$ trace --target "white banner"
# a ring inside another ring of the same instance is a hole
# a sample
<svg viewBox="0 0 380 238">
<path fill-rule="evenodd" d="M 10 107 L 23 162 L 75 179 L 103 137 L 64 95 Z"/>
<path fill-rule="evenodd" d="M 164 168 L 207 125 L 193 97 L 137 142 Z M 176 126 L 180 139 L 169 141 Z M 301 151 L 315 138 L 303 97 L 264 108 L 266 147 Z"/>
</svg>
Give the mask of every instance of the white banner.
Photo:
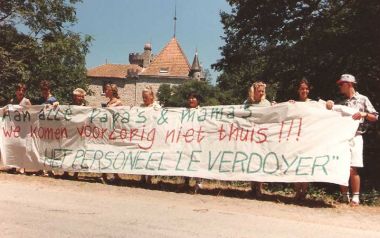
<svg viewBox="0 0 380 238">
<path fill-rule="evenodd" d="M 1 151 L 4 164 L 29 169 L 49 169 L 69 171 L 184 176 L 207 178 L 211 179 L 272 182 L 327 182 L 346 185 L 349 177 L 350 156 L 349 141 L 355 134 L 358 124 L 346 113 L 326 110 L 324 103 L 312 102 L 310 103 L 281 103 L 271 107 L 260 108 L 239 106 L 225 106 L 203 107 L 197 109 L 175 108 L 162 109 L 133 107 L 101 108 L 70 106 L 60 106 L 56 109 L 39 106 L 32 106 L 28 108 L 12 108 L 1 115 Z"/>
</svg>

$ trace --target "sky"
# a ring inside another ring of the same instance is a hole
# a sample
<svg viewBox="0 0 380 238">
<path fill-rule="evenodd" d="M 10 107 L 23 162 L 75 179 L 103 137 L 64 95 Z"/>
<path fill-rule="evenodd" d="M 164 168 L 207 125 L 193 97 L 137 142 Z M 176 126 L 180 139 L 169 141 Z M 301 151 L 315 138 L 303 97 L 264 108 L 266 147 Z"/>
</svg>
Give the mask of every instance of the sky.
<svg viewBox="0 0 380 238">
<path fill-rule="evenodd" d="M 224 45 L 222 24 L 220 22 L 220 11 L 230 11 L 230 7 L 225 0 L 85 0 L 77 5 L 77 14 L 78 22 L 71 29 L 75 31 L 92 36 L 94 39 L 90 47 L 90 51 L 86 58 L 87 69 L 107 63 L 120 64 L 129 64 L 128 53 L 141 53 L 145 43 L 151 42 L 153 54 L 157 55 L 174 35 L 174 19 L 175 4 L 177 13 L 176 30 L 176 37 L 191 64 L 196 50 L 198 51 L 199 60 L 204 68 L 209 69 L 215 83 L 218 73 L 210 69 L 211 65 L 221 58 L 219 47 Z"/>
</svg>

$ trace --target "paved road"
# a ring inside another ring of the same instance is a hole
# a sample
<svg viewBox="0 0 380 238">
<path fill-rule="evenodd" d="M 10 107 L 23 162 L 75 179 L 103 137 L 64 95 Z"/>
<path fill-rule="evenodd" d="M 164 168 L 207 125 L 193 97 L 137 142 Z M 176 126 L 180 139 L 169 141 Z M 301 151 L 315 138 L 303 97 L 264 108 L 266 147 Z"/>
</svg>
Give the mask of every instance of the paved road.
<svg viewBox="0 0 380 238">
<path fill-rule="evenodd" d="M 380 209 L 367 207 L 351 208 L 347 206 L 339 206 L 335 208 L 314 208 L 249 199 L 206 195 L 194 195 L 136 188 L 120 187 L 86 182 L 61 180 L 42 177 L 0 174 L 0 237 L 156 237 L 298 237 L 340 237 L 344 238 L 355 237 L 380 237 Z"/>
</svg>

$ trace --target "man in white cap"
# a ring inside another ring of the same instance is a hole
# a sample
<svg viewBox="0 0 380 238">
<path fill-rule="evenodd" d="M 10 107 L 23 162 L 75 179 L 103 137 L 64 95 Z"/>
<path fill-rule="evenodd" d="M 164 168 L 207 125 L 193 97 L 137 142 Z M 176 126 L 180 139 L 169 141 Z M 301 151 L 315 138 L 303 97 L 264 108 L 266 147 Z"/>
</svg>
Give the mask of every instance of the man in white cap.
<svg viewBox="0 0 380 238">
<path fill-rule="evenodd" d="M 352 115 L 353 120 L 360 120 L 360 124 L 357 131 L 355 136 L 351 142 L 351 158 L 350 179 L 350 183 L 353 196 L 350 204 L 353 206 L 357 206 L 360 202 L 359 198 L 360 186 L 360 177 L 358 173 L 358 168 L 363 167 L 363 141 L 362 136 L 366 131 L 366 123 L 370 122 L 374 122 L 378 120 L 378 113 L 373 106 L 369 100 L 366 96 L 360 94 L 355 90 L 356 80 L 354 76 L 350 74 L 343 74 L 337 82 L 341 93 L 347 98 L 339 104 L 345 105 L 351 108 L 357 109 L 358 112 Z M 347 186 L 341 186 L 341 190 L 342 196 L 344 202 L 350 202 L 349 190 Z M 332 109 L 334 104 L 333 101 L 328 100 L 326 104 L 327 109 Z"/>
</svg>

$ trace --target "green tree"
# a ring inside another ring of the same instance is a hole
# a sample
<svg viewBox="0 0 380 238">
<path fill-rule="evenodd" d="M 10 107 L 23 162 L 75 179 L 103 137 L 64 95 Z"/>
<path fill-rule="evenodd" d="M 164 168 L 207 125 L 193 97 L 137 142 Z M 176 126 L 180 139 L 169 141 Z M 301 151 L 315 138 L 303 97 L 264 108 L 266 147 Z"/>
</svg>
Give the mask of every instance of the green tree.
<svg viewBox="0 0 380 238">
<path fill-rule="evenodd" d="M 172 89 L 170 85 L 171 84 L 161 84 L 159 88 L 157 93 L 158 101 L 159 101 L 161 105 L 168 105 L 169 100 L 172 95 Z"/>
<path fill-rule="evenodd" d="M 14 86 L 20 82 L 26 83 L 29 88 L 29 96 L 34 97 L 39 97 L 39 92 L 38 85 L 41 80 L 47 80 L 51 81 L 53 88 L 53 93 L 60 101 L 65 102 L 69 101 L 71 96 L 71 91 L 76 87 L 80 87 L 87 88 L 87 84 L 85 62 L 85 56 L 88 52 L 88 48 L 91 40 L 90 36 L 83 36 L 68 29 L 76 22 L 75 4 L 80 0 L 72 0 L 68 1 L 62 0 L 41 1 L 37 0 L 22 1 L 16 0 L 10 0 L 0 2 L 0 79 L 2 87 L 0 90 L 0 95 L 4 98 L 10 98 L 14 96 Z"/>
<path fill-rule="evenodd" d="M 225 97 L 222 95 L 217 87 L 213 86 L 207 82 L 191 80 L 179 86 L 174 86 L 170 87 L 170 85 L 166 84 L 161 85 L 157 93 L 158 99 L 163 106 L 168 107 L 186 107 L 187 103 L 187 97 L 190 92 L 195 92 L 199 94 L 202 98 L 200 105 L 203 106 L 208 106 L 215 105 L 224 104 Z"/>
<path fill-rule="evenodd" d="M 210 84 L 212 84 L 213 78 L 211 74 L 210 69 L 207 68 L 203 70 L 204 75 L 205 79 L 205 81 L 209 83 Z"/>
<path fill-rule="evenodd" d="M 379 90 L 380 56 L 380 28 L 372 24 L 380 20 L 380 2 L 368 0 L 318 1 L 307 0 L 301 1 L 280 1 L 272 0 L 266 1 L 228 0 L 232 8 L 231 13 L 221 12 L 221 20 L 224 26 L 224 39 L 226 44 L 221 48 L 222 58 L 212 67 L 223 72 L 217 80 L 219 86 L 224 90 L 231 90 L 235 96 L 239 97 L 252 81 L 261 80 L 270 83 L 278 83 L 278 89 L 277 96 L 279 100 L 287 100 L 295 82 L 304 77 L 308 78 L 314 86 L 314 96 L 324 98 L 331 98 L 336 92 L 335 82 L 339 75 L 346 72 L 354 74 L 359 80 L 359 89 L 365 93 L 371 98 L 375 96 L 374 92 Z M 380 102 L 375 102 L 378 108 Z"/>
<path fill-rule="evenodd" d="M 221 19 L 224 29 L 224 37 L 225 45 L 221 47 L 222 58 L 211 67 L 222 72 L 216 81 L 223 92 L 228 92 L 235 98 L 242 98 L 248 87 L 253 81 L 264 81 L 277 88 L 275 97 L 278 102 L 292 98 L 296 84 L 302 77 L 306 77 L 313 86 L 312 94 L 314 98 L 333 99 L 338 94 L 336 82 L 341 74 L 348 73 L 355 75 L 358 81 L 358 91 L 369 97 L 376 109 L 380 111 L 380 98 L 377 94 L 380 90 L 380 27 L 375 23 L 380 21 L 380 2 L 371 0 L 302 0 L 296 1 L 274 0 L 259 1 L 241 0 L 227 0 L 232 8 L 231 12 L 221 12 Z M 367 134 L 365 146 L 366 165 L 363 171 L 365 185 L 369 181 L 379 189 L 380 185 L 378 173 L 380 166 L 376 159 L 380 153 L 378 146 L 380 142 L 380 129 L 374 129 L 373 133 Z"/>
</svg>

